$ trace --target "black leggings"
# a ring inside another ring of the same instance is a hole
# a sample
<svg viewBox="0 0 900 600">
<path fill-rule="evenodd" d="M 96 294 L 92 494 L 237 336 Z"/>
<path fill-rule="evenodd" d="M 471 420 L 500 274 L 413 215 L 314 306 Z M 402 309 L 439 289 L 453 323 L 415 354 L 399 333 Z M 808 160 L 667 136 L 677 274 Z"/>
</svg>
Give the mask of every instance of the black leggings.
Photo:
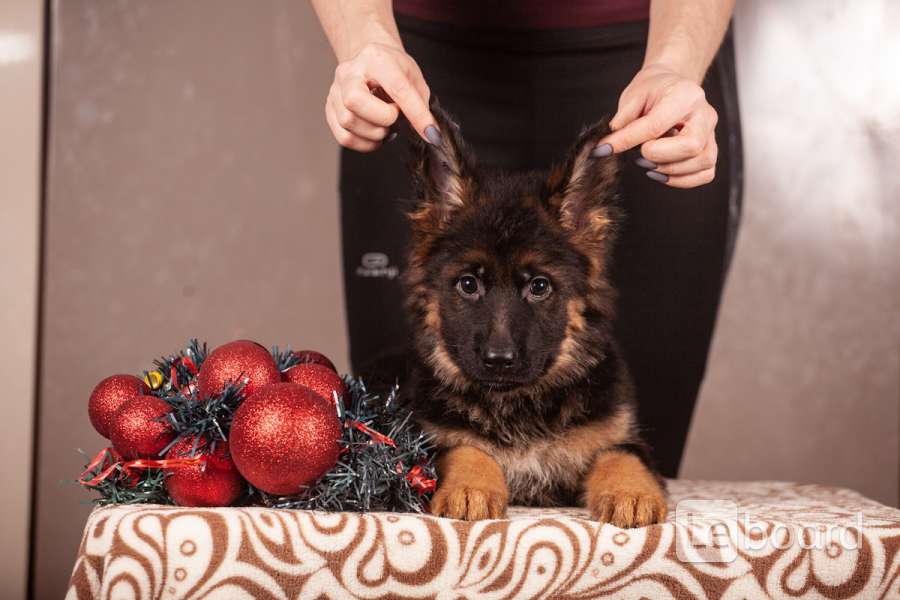
<svg viewBox="0 0 900 600">
<path fill-rule="evenodd" d="M 715 182 L 692 190 L 675 190 L 650 180 L 633 162 L 636 152 L 627 152 L 621 191 L 626 217 L 611 269 L 620 293 L 617 331 L 636 384 L 641 426 L 664 476 L 676 476 L 704 369 L 739 215 L 742 163 L 732 44 L 728 37 L 703 83 L 706 95 L 720 116 L 716 136 L 720 151 Z M 511 169 L 543 169 L 562 159 L 583 126 L 615 112 L 619 95 L 640 68 L 646 41 L 647 23 L 552 31 L 484 31 L 398 18 L 405 47 L 420 65 L 433 94 L 460 125 L 462 134 L 480 163 Z M 355 368 L 382 353 L 403 350 L 408 342 L 399 280 L 408 234 L 404 213 L 410 193 L 406 163 L 407 127 L 398 139 L 370 154 L 342 151 L 340 181 L 345 290 L 352 362 Z"/>
</svg>

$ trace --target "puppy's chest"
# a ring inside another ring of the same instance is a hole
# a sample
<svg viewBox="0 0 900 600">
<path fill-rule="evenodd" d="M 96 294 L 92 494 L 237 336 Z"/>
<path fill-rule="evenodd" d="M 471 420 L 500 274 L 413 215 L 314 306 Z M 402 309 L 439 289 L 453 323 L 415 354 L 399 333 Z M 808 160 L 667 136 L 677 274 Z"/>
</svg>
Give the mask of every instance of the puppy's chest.
<svg viewBox="0 0 900 600">
<path fill-rule="evenodd" d="M 590 467 L 596 451 L 568 443 L 563 435 L 520 447 L 494 447 L 489 453 L 500 465 L 505 475 L 510 494 L 510 502 L 516 504 L 551 505 L 572 503 L 579 489 L 586 472 Z"/>
</svg>

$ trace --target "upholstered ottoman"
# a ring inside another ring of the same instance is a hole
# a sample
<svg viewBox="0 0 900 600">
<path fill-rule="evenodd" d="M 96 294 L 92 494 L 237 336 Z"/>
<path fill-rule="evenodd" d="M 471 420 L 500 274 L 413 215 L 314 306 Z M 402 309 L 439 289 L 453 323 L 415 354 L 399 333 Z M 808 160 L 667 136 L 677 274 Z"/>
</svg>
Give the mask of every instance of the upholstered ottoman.
<svg viewBox="0 0 900 600">
<path fill-rule="evenodd" d="M 642 529 L 624 530 L 592 521 L 580 508 L 551 509 L 511 508 L 506 519 L 471 523 L 411 514 L 324 513 L 256 508 L 189 509 L 158 505 L 101 507 L 94 510 L 87 523 L 70 584 L 68 598 L 589 598 L 889 598 L 900 598 L 900 512 L 844 489 L 771 482 L 737 483 L 670 481 L 670 514 L 666 523 Z"/>
</svg>

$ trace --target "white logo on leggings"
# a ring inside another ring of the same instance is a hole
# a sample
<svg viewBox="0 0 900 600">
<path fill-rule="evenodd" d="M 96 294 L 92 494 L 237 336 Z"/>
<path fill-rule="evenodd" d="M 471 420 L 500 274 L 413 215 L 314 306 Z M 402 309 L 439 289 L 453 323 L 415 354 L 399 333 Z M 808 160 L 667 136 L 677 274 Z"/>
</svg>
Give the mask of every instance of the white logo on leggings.
<svg viewBox="0 0 900 600">
<path fill-rule="evenodd" d="M 372 277 L 393 279 L 397 277 L 399 273 L 398 267 L 391 265 L 389 258 L 385 253 L 377 252 L 370 252 L 362 255 L 361 260 L 361 264 L 357 267 L 356 272 L 357 276 L 366 277 Z"/>
</svg>

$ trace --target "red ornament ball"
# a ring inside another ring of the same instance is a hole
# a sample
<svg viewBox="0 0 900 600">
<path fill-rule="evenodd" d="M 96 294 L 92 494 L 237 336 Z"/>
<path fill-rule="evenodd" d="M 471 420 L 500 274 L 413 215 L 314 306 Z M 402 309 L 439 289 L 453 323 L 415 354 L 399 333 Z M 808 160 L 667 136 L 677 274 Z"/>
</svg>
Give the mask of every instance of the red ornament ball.
<svg viewBox="0 0 900 600">
<path fill-rule="evenodd" d="M 347 389 L 342 378 L 334 371 L 320 364 L 300 364 L 290 368 L 282 374 L 283 379 L 288 382 L 303 385 L 334 404 L 334 392 L 346 405 Z"/>
<path fill-rule="evenodd" d="M 299 364 L 309 364 L 307 363 L 322 365 L 336 372 L 337 370 L 333 363 L 325 355 L 313 350 L 294 351 L 292 355 L 299 360 Z"/>
<path fill-rule="evenodd" d="M 306 387 L 292 383 L 282 383 L 259 388 L 240 405 L 234 416 L 230 432 L 230 442 L 232 457 L 240 473 L 255 487 L 273 495 L 292 495 L 302 491 L 301 487 L 313 483 L 334 466 L 338 459 L 341 428 L 334 406 Z"/>
<path fill-rule="evenodd" d="M 227 383 L 246 382 L 242 394 L 247 398 L 255 390 L 267 384 L 280 382 L 280 373 L 269 351 L 257 343 L 246 340 L 239 340 L 222 345 L 211 352 L 202 364 L 197 380 L 197 387 L 201 398 L 207 398 L 221 394 Z"/>
<path fill-rule="evenodd" d="M 181 466 L 172 468 L 165 480 L 166 489 L 172 499 L 180 506 L 203 507 L 230 506 L 242 496 L 246 490 L 246 483 L 239 473 L 230 455 L 227 442 L 217 442 L 214 452 L 210 453 L 201 442 L 195 454 L 193 450 L 194 439 L 187 437 L 178 441 L 166 454 L 166 459 L 191 458 L 195 456 L 204 456 L 205 460 L 194 465 Z"/>
<path fill-rule="evenodd" d="M 98 433 L 104 437 L 109 438 L 110 425 L 116 411 L 126 402 L 136 397 L 150 393 L 149 387 L 140 379 L 132 375 L 120 374 L 105 378 L 95 387 L 90 396 L 88 409 L 90 421 Z"/>
<path fill-rule="evenodd" d="M 110 438 L 115 449 L 126 459 L 147 458 L 156 459 L 161 451 L 174 439 L 175 434 L 170 423 L 163 418 L 171 411 L 171 406 L 165 401 L 153 396 L 139 396 L 126 402 L 114 415 L 110 428 Z"/>
</svg>

